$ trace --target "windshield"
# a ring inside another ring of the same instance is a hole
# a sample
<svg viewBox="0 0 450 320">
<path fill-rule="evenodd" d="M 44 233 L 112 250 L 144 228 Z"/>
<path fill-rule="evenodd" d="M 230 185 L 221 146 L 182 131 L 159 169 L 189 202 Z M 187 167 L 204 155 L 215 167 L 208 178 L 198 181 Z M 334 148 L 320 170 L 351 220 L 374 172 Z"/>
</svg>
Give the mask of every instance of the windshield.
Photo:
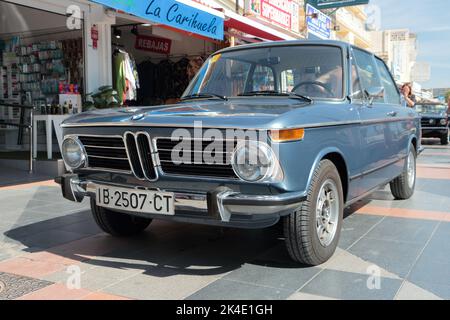
<svg viewBox="0 0 450 320">
<path fill-rule="evenodd" d="M 447 106 L 443 105 L 417 105 L 416 107 L 416 111 L 419 113 L 423 113 L 438 114 L 446 113 L 447 109 Z"/>
<path fill-rule="evenodd" d="M 239 50 L 217 54 L 209 58 L 183 95 L 185 97 L 211 94 L 223 97 L 250 96 L 265 93 L 269 95 L 275 93 L 293 93 L 311 98 L 328 99 L 343 99 L 343 57 L 341 48 L 330 46 L 297 45 L 299 46 L 279 46 Z"/>
</svg>

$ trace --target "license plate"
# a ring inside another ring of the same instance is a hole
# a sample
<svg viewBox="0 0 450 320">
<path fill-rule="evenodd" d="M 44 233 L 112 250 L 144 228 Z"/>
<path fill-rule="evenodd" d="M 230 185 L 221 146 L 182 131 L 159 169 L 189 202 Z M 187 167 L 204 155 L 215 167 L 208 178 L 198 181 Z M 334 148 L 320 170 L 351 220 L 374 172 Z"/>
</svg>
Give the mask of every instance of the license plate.
<svg viewBox="0 0 450 320">
<path fill-rule="evenodd" d="M 167 215 L 175 215 L 174 202 L 174 195 L 170 193 L 122 188 L 105 186 L 96 186 L 96 201 L 97 205 L 102 207 L 127 211 L 134 212 Z"/>
</svg>

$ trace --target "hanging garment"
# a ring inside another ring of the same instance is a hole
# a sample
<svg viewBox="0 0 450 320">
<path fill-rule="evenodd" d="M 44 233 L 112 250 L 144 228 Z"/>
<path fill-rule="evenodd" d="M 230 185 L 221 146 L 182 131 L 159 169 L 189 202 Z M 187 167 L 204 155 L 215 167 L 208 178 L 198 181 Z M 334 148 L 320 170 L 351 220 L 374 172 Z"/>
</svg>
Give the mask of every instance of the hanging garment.
<svg viewBox="0 0 450 320">
<path fill-rule="evenodd" d="M 127 86 L 125 74 L 125 67 L 124 60 L 125 62 L 124 56 L 121 52 L 117 51 L 116 51 L 113 56 L 113 65 L 114 69 L 113 74 L 114 74 L 113 81 L 113 85 L 118 94 L 119 103 L 122 104 L 126 100 L 126 96 Z"/>
<path fill-rule="evenodd" d="M 140 87 L 138 90 L 138 101 L 140 105 L 152 105 L 152 100 L 156 97 L 155 92 L 155 81 L 156 83 L 155 77 L 156 65 L 149 61 L 144 61 L 137 66 L 137 70 L 138 74 Z"/>
<path fill-rule="evenodd" d="M 130 57 L 128 53 L 124 53 L 125 58 L 124 63 L 125 73 L 125 77 L 127 81 L 127 85 L 128 84 L 125 96 L 125 100 L 136 100 L 137 98 L 137 86 L 132 64 Z"/>
<path fill-rule="evenodd" d="M 122 50 L 116 50 L 113 57 L 114 65 L 114 77 L 113 81 L 115 89 L 118 93 L 120 105 L 127 101 L 137 100 L 137 90 L 139 87 L 139 82 L 137 73 L 136 66 L 134 59 L 126 52 Z"/>
</svg>

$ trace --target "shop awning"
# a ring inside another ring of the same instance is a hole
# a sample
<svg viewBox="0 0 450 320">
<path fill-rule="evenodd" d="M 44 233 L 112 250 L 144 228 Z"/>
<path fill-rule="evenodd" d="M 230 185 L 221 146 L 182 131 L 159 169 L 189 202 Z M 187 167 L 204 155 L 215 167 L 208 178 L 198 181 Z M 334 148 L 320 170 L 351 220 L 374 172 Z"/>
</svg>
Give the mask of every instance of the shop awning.
<svg viewBox="0 0 450 320">
<path fill-rule="evenodd" d="M 222 13 L 191 1 L 181 0 L 162 0 L 142 1 L 128 1 L 106 0 L 90 0 L 109 7 L 147 20 L 191 33 L 197 34 L 201 36 L 218 40 L 223 40 L 224 34 L 224 18 Z"/>
<path fill-rule="evenodd" d="M 229 10 L 224 9 L 223 11 L 225 16 L 225 27 L 232 28 L 237 30 L 259 38 L 275 41 L 280 40 L 295 40 L 297 39 L 287 34 L 286 34 L 264 25 L 256 21 L 240 15 Z"/>
</svg>

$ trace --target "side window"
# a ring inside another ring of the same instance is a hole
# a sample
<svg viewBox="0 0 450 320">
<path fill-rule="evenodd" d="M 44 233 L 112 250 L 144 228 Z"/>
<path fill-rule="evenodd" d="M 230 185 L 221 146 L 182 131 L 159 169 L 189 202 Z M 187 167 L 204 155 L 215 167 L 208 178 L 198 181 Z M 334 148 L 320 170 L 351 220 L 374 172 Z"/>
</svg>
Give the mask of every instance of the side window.
<svg viewBox="0 0 450 320">
<path fill-rule="evenodd" d="M 356 61 L 356 63 L 358 70 L 361 84 L 363 91 L 372 87 L 380 87 L 381 83 L 380 79 L 378 75 L 377 68 L 375 61 L 372 55 L 358 49 L 353 49 L 354 54 Z M 377 102 L 384 102 L 383 98 L 374 100 Z"/>
<path fill-rule="evenodd" d="M 377 58 L 376 61 L 380 74 L 382 85 L 385 89 L 385 102 L 389 104 L 399 104 L 400 102 L 400 97 L 395 83 L 392 79 L 392 77 L 384 62 L 381 60 Z"/>
<path fill-rule="evenodd" d="M 275 79 L 274 74 L 272 69 L 268 67 L 260 65 L 259 65 L 257 66 L 256 66 L 251 80 L 250 91 L 266 91 L 275 90 Z"/>
<path fill-rule="evenodd" d="M 350 76 L 351 80 L 352 98 L 358 100 L 362 100 L 364 97 L 363 90 L 362 90 L 360 78 L 358 72 L 357 66 L 354 57 L 352 57 L 351 62 L 351 74 Z"/>
</svg>

